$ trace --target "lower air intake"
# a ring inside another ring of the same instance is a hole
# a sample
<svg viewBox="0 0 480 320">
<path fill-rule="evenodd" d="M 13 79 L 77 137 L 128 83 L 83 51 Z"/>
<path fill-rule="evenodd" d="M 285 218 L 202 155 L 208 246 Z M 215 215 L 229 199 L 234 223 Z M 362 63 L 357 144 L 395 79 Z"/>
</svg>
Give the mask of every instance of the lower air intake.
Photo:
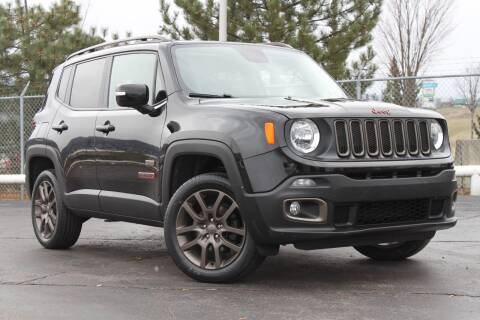
<svg viewBox="0 0 480 320">
<path fill-rule="evenodd" d="M 366 203 L 360 203 L 357 214 L 357 225 L 371 225 L 386 224 L 404 222 L 411 222 L 427 220 L 429 216 L 429 199 L 416 199 L 412 200 L 402 200 L 378 202 Z"/>
</svg>

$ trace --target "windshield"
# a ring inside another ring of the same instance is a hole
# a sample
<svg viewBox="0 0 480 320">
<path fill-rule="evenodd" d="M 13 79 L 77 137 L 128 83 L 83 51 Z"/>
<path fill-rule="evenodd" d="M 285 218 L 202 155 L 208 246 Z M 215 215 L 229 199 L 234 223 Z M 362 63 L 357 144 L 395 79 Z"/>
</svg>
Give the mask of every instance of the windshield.
<svg viewBox="0 0 480 320">
<path fill-rule="evenodd" d="M 191 96 L 209 96 L 243 98 L 260 97 L 280 97 L 330 99 L 341 99 L 346 98 L 345 93 L 327 73 L 312 59 L 303 53 L 288 49 L 257 45 L 207 44 L 205 45 L 182 45 L 174 47 L 173 54 L 175 61 L 176 71 L 181 82 Z"/>
</svg>

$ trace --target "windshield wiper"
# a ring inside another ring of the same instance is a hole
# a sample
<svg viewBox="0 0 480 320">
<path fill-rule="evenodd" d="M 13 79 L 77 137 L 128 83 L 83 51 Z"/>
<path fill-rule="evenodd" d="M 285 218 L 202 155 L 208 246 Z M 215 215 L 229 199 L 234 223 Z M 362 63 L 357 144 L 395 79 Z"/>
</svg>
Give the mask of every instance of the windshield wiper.
<svg viewBox="0 0 480 320">
<path fill-rule="evenodd" d="M 296 98 L 288 96 L 288 97 L 283 98 L 286 100 L 298 102 L 305 103 L 309 106 L 324 106 L 326 105 L 322 105 L 319 101 L 310 100 L 306 99 Z"/>
<path fill-rule="evenodd" d="M 214 94 L 196 93 L 189 93 L 189 95 L 187 96 L 194 98 L 233 98 L 233 96 L 229 94 L 218 95 Z"/>
<path fill-rule="evenodd" d="M 320 100 L 329 102 L 333 102 L 350 101 L 354 101 L 354 99 L 348 98 L 327 98 L 325 99 L 320 99 Z"/>
</svg>

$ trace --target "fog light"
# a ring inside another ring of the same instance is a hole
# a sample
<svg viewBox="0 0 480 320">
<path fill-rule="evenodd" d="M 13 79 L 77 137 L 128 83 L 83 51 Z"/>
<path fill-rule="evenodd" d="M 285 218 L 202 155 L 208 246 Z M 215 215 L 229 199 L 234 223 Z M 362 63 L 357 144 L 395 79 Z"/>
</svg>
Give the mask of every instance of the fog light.
<svg viewBox="0 0 480 320">
<path fill-rule="evenodd" d="M 315 181 L 313 179 L 303 178 L 299 178 L 301 179 L 297 179 L 292 183 L 292 187 L 315 187 L 316 185 Z"/>
<path fill-rule="evenodd" d="M 456 209 L 457 193 L 455 192 L 452 196 L 451 198 L 450 211 L 451 212 L 447 213 L 447 217 L 453 217 L 455 214 Z"/>
<path fill-rule="evenodd" d="M 294 199 L 288 199 L 284 200 L 283 205 L 283 211 L 287 219 L 292 220 L 310 223 L 326 223 L 327 221 L 328 208 L 326 202 L 320 199 L 316 198 L 298 198 Z"/>
<path fill-rule="evenodd" d="M 289 208 L 289 212 L 292 216 L 296 216 L 300 214 L 301 210 L 301 206 L 299 202 L 298 201 L 294 201 L 290 204 Z"/>
</svg>

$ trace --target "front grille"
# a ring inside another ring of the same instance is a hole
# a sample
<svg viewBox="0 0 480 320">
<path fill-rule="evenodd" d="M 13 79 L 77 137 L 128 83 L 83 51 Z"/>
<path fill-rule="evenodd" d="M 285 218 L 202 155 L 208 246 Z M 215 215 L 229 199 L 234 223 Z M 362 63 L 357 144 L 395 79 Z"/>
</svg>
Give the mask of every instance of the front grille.
<svg viewBox="0 0 480 320">
<path fill-rule="evenodd" d="M 340 120 L 335 122 L 335 129 L 337 144 L 337 151 L 339 156 L 344 157 L 349 155 L 350 153 L 348 139 L 347 123 L 344 121 Z"/>
<path fill-rule="evenodd" d="M 381 146 L 382 144 L 382 151 L 383 155 L 387 156 L 391 156 L 392 154 L 393 147 L 389 122 L 387 120 L 383 120 L 379 122 L 380 126 L 380 137 L 382 141 Z"/>
<path fill-rule="evenodd" d="M 367 120 L 365 123 L 366 130 L 366 134 L 368 154 L 371 156 L 375 156 L 378 155 L 378 138 L 376 126 L 374 121 L 372 120 Z"/>
<path fill-rule="evenodd" d="M 417 127 L 415 121 L 411 120 L 407 121 L 407 131 L 408 139 L 409 153 L 412 155 L 417 155 L 418 153 L 418 140 Z"/>
<path fill-rule="evenodd" d="M 420 122 L 419 123 L 420 132 L 421 150 L 423 154 L 429 154 L 430 152 L 430 142 L 427 123 L 426 121 L 422 121 Z"/>
<path fill-rule="evenodd" d="M 416 199 L 412 200 L 388 201 L 381 202 L 361 203 L 358 208 L 356 225 L 373 225 L 406 222 L 411 222 L 427 220 L 429 216 L 429 206 L 430 202 L 429 199 Z"/>
<path fill-rule="evenodd" d="M 394 123 L 394 127 L 395 147 L 397 155 L 404 156 L 406 153 L 405 142 L 405 138 L 404 127 L 403 122 L 399 120 L 395 120 Z"/>
<path fill-rule="evenodd" d="M 351 134 L 353 153 L 356 156 L 363 156 L 364 154 L 364 142 L 362 124 L 360 121 L 356 120 L 352 120 L 350 124 L 351 126 Z"/>
<path fill-rule="evenodd" d="M 374 158 L 383 157 L 388 158 L 393 157 L 398 158 L 407 157 L 428 156 L 431 152 L 429 134 L 428 128 L 429 124 L 428 120 L 404 119 L 353 119 L 349 120 L 335 120 L 335 131 L 337 151 L 338 156 L 345 158 L 363 158 L 367 157 Z"/>
</svg>

